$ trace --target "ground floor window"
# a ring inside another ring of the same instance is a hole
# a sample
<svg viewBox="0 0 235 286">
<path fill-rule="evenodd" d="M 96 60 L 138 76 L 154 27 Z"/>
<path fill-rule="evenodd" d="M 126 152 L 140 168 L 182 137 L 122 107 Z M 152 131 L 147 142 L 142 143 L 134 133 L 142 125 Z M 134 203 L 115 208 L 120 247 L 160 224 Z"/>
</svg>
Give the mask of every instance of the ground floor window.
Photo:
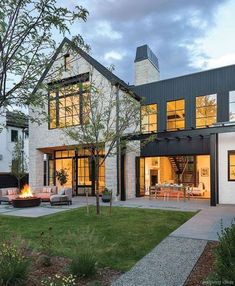
<svg viewBox="0 0 235 286">
<path fill-rule="evenodd" d="M 231 151 L 228 151 L 228 180 L 231 181 L 235 181 L 235 150 Z"/>
<path fill-rule="evenodd" d="M 165 190 L 173 185 L 182 185 L 190 189 L 190 193 L 193 197 L 200 198 L 210 198 L 210 155 L 199 155 L 197 156 L 180 156 L 148 157 L 144 157 L 140 158 L 139 170 L 138 175 L 137 182 L 139 182 L 139 186 L 137 186 L 139 195 L 149 195 L 151 188 L 155 188 L 157 185 L 161 185 L 163 190 L 165 187 Z M 235 151 L 234 153 L 234 170 L 235 168 Z"/>
<path fill-rule="evenodd" d="M 83 194 L 86 187 L 90 194 L 94 194 L 95 180 L 95 165 L 91 155 L 91 151 L 87 148 L 81 148 L 78 150 L 57 150 L 53 152 L 53 157 L 51 154 L 50 157 L 48 167 L 48 181 L 50 185 L 56 184 L 58 188 L 61 188 L 60 183 L 56 177 L 56 172 L 64 170 L 68 176 L 67 182 L 62 186 L 66 188 L 72 187 L 75 194 Z M 100 154 L 99 181 L 99 191 L 102 192 L 105 187 L 105 163 L 103 159 L 104 157 L 104 150 L 101 150 Z"/>
</svg>

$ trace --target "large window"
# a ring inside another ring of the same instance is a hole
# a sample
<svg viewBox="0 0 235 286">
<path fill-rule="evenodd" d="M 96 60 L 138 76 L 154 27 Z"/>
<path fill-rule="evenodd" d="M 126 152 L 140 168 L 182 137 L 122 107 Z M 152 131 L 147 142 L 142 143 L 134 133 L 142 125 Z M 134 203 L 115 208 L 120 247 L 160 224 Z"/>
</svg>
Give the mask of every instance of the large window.
<svg viewBox="0 0 235 286">
<path fill-rule="evenodd" d="M 231 181 L 235 181 L 235 151 L 228 151 L 228 180 Z"/>
<path fill-rule="evenodd" d="M 157 111 L 157 104 L 152 104 L 148 105 L 145 105 L 141 107 L 141 132 L 144 133 L 157 132 L 157 116 L 158 118 Z"/>
<path fill-rule="evenodd" d="M 60 128 L 67 126 L 79 125 L 82 119 L 81 105 L 82 107 L 83 97 L 87 97 L 85 95 L 87 91 L 87 86 L 89 79 L 89 73 L 81 75 L 77 78 L 75 82 L 72 80 L 67 80 L 67 83 L 62 82 L 54 83 L 49 85 L 49 114 L 50 120 L 49 125 L 49 129 Z M 71 81 L 73 83 L 68 83 Z"/>
<path fill-rule="evenodd" d="M 185 102 L 182 98 L 182 100 L 171 101 L 167 102 L 167 130 L 170 131 L 178 130 L 186 128 L 185 127 Z"/>
<path fill-rule="evenodd" d="M 231 121 L 235 121 L 235 91 L 230 91 L 229 94 L 229 120 Z"/>
<path fill-rule="evenodd" d="M 196 97 L 196 127 L 199 128 L 203 128 L 214 124 L 217 120 L 217 98 L 216 94 L 212 94 L 210 95 L 200 96 Z"/>
</svg>

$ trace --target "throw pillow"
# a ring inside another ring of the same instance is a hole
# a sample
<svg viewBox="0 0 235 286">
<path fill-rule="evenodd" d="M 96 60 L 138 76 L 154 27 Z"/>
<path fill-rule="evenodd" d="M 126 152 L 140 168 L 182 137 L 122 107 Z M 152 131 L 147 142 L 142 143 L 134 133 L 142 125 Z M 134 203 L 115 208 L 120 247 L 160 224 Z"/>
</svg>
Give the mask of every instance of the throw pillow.
<svg viewBox="0 0 235 286">
<path fill-rule="evenodd" d="M 65 191 L 66 190 L 62 189 L 58 191 L 58 195 L 65 195 Z"/>
<path fill-rule="evenodd" d="M 41 192 L 46 193 L 50 193 L 51 192 L 51 188 L 49 187 L 43 187 L 43 191 Z"/>
<path fill-rule="evenodd" d="M 10 189 L 7 191 L 8 195 L 16 195 L 17 193 L 17 191 L 13 189 Z"/>
</svg>

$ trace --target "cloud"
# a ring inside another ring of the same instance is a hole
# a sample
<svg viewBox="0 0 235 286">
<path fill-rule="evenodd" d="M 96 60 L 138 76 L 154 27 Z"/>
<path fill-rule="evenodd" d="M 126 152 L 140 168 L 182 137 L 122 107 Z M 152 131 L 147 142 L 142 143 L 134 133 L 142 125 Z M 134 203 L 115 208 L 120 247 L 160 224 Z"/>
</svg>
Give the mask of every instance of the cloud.
<svg viewBox="0 0 235 286">
<path fill-rule="evenodd" d="M 220 57 L 214 58 L 207 58 L 209 59 L 201 58 L 197 59 L 192 65 L 193 66 L 200 69 L 211 69 L 224 66 L 229 65 L 235 64 L 235 53 L 229 53 L 231 54 L 226 54 Z"/>
<path fill-rule="evenodd" d="M 219 8 L 226 4 L 227 0 L 165 0 L 121 0 L 117 1 L 111 0 L 80 0 L 81 4 L 89 10 L 90 14 L 87 23 L 79 23 L 75 32 L 80 32 L 84 38 L 91 46 L 93 56 L 106 66 L 110 65 L 110 60 L 117 61 L 115 73 L 124 80 L 131 83 L 133 82 L 135 52 L 137 47 L 147 43 L 159 59 L 161 78 L 167 78 L 197 71 L 200 67 L 191 63 L 196 52 L 198 57 L 203 58 L 204 55 L 198 44 L 198 39 L 204 38 L 208 32 L 215 24 L 215 16 Z"/>
<path fill-rule="evenodd" d="M 104 59 L 108 61 L 113 60 L 118 61 L 122 60 L 125 54 L 126 53 L 122 53 L 115 51 L 111 51 L 106 53 L 105 52 Z"/>
</svg>

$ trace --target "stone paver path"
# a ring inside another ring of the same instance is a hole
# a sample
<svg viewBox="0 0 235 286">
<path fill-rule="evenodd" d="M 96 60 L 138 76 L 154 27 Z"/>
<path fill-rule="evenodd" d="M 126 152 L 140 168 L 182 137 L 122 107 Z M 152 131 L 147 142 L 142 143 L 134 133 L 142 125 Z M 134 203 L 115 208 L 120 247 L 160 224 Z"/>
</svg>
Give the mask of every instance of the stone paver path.
<svg viewBox="0 0 235 286">
<path fill-rule="evenodd" d="M 213 240 L 215 241 L 218 240 L 218 235 L 221 231 L 221 220 L 224 228 L 230 225 L 232 221 L 235 217 L 235 205 L 219 205 L 216 207 L 209 207 L 202 210 L 196 215 L 189 220 L 172 233 L 171 232 L 171 236 L 178 237 L 182 237 L 198 239 Z"/>
</svg>

